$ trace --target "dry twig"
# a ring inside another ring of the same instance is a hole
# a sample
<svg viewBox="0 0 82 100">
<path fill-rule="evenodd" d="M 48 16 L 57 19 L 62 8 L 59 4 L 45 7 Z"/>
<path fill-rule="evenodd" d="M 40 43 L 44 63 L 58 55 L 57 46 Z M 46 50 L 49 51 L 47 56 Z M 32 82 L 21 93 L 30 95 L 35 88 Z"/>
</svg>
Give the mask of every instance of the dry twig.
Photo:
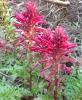
<svg viewBox="0 0 82 100">
<path fill-rule="evenodd" d="M 70 3 L 71 2 L 67 1 L 55 0 L 44 0 L 52 3 L 63 5 L 67 5 L 66 6 L 70 5 Z"/>
</svg>

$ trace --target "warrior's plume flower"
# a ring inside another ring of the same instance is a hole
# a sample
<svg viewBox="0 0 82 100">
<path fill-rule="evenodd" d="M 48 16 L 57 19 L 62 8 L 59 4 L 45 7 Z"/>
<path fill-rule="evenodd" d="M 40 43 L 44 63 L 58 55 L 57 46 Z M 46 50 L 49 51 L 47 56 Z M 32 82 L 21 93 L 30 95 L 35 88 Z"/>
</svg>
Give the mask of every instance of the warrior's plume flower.
<svg viewBox="0 0 82 100">
<path fill-rule="evenodd" d="M 65 29 L 59 26 L 53 31 L 52 31 L 48 29 L 46 29 L 42 35 L 37 35 L 36 38 L 32 38 L 33 41 L 35 41 L 36 45 L 29 48 L 32 50 L 36 52 L 41 52 L 46 54 L 51 57 L 53 57 L 53 58 L 55 61 L 63 58 L 64 59 L 65 59 L 69 61 L 69 59 L 67 55 L 72 52 L 74 51 L 71 49 L 76 47 L 76 44 L 74 43 L 69 43 L 70 38 L 68 37 L 66 32 Z"/>
<path fill-rule="evenodd" d="M 50 29 L 46 29 L 43 33 L 44 34 L 36 35 L 35 39 L 34 36 L 32 39 L 35 43 L 35 45 L 30 47 L 30 51 L 31 50 L 35 52 L 39 52 L 40 54 L 43 53 L 46 59 L 45 61 L 46 65 L 46 66 L 43 67 L 41 71 L 44 76 L 49 82 L 48 89 L 53 82 L 55 84 L 54 95 L 54 99 L 56 100 L 57 96 L 57 90 L 59 86 L 60 81 L 59 74 L 62 72 L 66 71 L 70 74 L 72 74 L 72 70 L 74 69 L 67 67 L 64 63 L 64 61 L 67 60 L 69 62 L 73 63 L 73 60 L 68 57 L 70 53 L 74 52 L 73 51 L 73 48 L 77 47 L 76 46 L 76 44 L 74 43 L 70 43 L 70 38 L 68 37 L 66 32 L 65 29 L 59 26 L 58 26 L 54 29 L 56 30 L 51 31 Z M 33 67 L 33 71 L 37 66 L 39 64 L 35 64 L 37 65 Z M 49 74 L 46 73 L 46 70 L 49 71 Z M 37 63 L 41 63 L 40 61 Z"/>
<path fill-rule="evenodd" d="M 25 49 L 26 48 L 27 51 L 28 46 L 32 45 L 33 43 L 32 44 L 31 37 L 33 37 L 37 32 L 41 32 L 44 31 L 44 28 L 41 27 L 42 24 L 46 23 L 46 20 L 44 20 L 44 16 L 42 15 L 40 15 L 40 14 L 37 7 L 36 8 L 36 3 L 34 2 L 28 2 L 24 11 L 25 12 L 20 13 L 16 13 L 15 16 L 17 20 L 18 21 L 14 23 L 14 27 L 15 26 L 19 29 L 17 29 L 14 31 L 20 34 L 20 36 L 15 39 L 14 42 L 14 47 L 19 46 L 25 47 L 23 48 Z"/>
<path fill-rule="evenodd" d="M 26 7 L 25 11 L 20 14 L 19 13 L 15 14 L 15 16 L 17 20 L 17 22 L 13 24 L 20 29 L 18 29 L 14 31 L 20 33 L 20 36 L 13 41 L 15 42 L 14 46 L 22 46 L 28 51 L 30 50 L 42 54 L 42 55 L 44 59 L 41 59 L 39 62 L 38 60 L 32 69 L 31 68 L 31 73 L 38 65 L 38 63 L 45 63 L 41 70 L 41 72 L 44 76 L 47 81 L 49 82 L 48 89 L 53 82 L 55 86 L 54 89 L 54 96 L 55 100 L 58 100 L 56 99 L 57 95 L 57 90 L 59 86 L 60 80 L 59 74 L 65 71 L 66 71 L 70 74 L 72 74 L 72 70 L 74 69 L 68 67 L 64 64 L 65 60 L 69 62 L 74 63 L 73 59 L 71 59 L 69 58 L 69 54 L 73 52 L 73 48 L 77 47 L 76 46 L 76 43 L 70 43 L 70 38 L 69 38 L 65 29 L 59 26 L 58 26 L 53 30 L 41 28 L 43 27 L 39 26 L 47 22 L 43 19 L 44 17 L 42 14 L 41 16 L 37 8 L 35 3 L 33 2 L 28 2 L 26 6 Z M 23 51 L 22 53 L 23 55 L 25 51 Z M 48 71 L 48 73 L 45 72 Z"/>
<path fill-rule="evenodd" d="M 51 31 L 50 29 L 46 29 L 43 33 L 44 34 L 38 35 L 37 35 L 35 39 L 33 36 L 32 40 L 35 41 L 35 46 L 31 46 L 30 49 L 31 50 L 37 52 L 44 53 L 44 55 L 48 58 L 45 58 L 49 60 L 48 65 L 49 63 L 51 67 L 46 67 L 45 69 L 49 69 L 53 66 L 51 64 L 55 63 L 57 66 L 57 64 L 61 64 L 61 66 L 64 61 L 64 60 L 68 60 L 66 61 L 73 63 L 73 60 L 68 57 L 69 54 L 73 52 L 73 51 L 72 49 L 76 47 L 76 43 L 69 43 L 70 39 L 67 35 L 67 34 L 64 28 L 63 28 L 59 26 L 54 29 L 56 30 Z M 67 73 L 72 73 L 68 71 L 66 67 L 63 69 L 65 69 L 69 72 Z M 42 70 L 44 71 L 44 69 Z"/>
<path fill-rule="evenodd" d="M 21 29 L 21 31 L 27 32 L 27 36 L 28 35 L 27 37 L 33 35 L 35 34 L 35 30 L 39 30 L 38 25 L 41 25 L 45 23 L 46 22 L 43 18 L 45 17 L 42 15 L 41 16 L 36 6 L 35 2 L 28 2 L 26 6 L 26 7 L 25 11 L 20 14 L 20 13 L 15 14 L 16 19 L 20 22 L 17 22 L 13 24 L 20 29 Z"/>
</svg>

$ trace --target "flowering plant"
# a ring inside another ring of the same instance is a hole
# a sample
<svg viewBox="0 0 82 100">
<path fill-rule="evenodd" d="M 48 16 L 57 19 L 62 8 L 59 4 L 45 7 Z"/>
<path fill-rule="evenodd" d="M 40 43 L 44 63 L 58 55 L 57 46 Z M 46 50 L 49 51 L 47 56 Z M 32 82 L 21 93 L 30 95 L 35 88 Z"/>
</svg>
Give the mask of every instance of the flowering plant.
<svg viewBox="0 0 82 100">
<path fill-rule="evenodd" d="M 29 83 L 29 88 L 31 92 L 32 88 L 32 74 L 31 67 L 33 66 L 34 58 L 32 51 L 30 51 L 29 47 L 33 45 L 35 43 L 30 39 L 38 33 L 43 31 L 45 29 L 41 27 L 41 25 L 46 23 L 46 20 L 44 20 L 44 16 L 42 14 L 41 16 L 36 6 L 35 2 L 29 2 L 26 4 L 26 8 L 25 11 L 20 14 L 21 13 L 16 13 L 15 16 L 17 20 L 18 21 L 14 23 L 14 27 L 15 25 L 18 29 L 15 30 L 16 34 L 18 34 L 20 35 L 16 38 L 15 39 L 13 45 L 14 43 L 13 47 L 21 47 L 23 48 L 21 54 L 19 58 L 21 58 L 25 53 L 26 55 L 27 62 L 27 66 L 26 70 L 28 68 L 28 72 L 30 76 Z M 28 67 L 28 66 L 30 66 L 30 70 Z"/>
<path fill-rule="evenodd" d="M 43 18 L 45 17 L 43 15 L 39 15 L 39 12 L 34 2 L 28 2 L 28 3 L 24 12 L 20 14 L 19 13 L 15 14 L 17 21 L 17 22 L 13 24 L 20 29 L 16 29 L 15 32 L 19 32 L 20 33 L 20 37 L 17 38 L 13 41 L 17 44 L 14 44 L 15 48 L 17 46 L 22 46 L 27 49 L 26 50 L 27 53 L 31 53 L 30 55 L 30 61 L 31 59 L 30 63 L 32 63 L 32 58 L 34 57 L 31 57 L 32 56 L 32 51 L 40 53 L 43 56 L 41 60 L 36 62 L 36 63 L 32 69 L 30 69 L 30 73 L 31 72 L 38 66 L 38 63 L 45 63 L 45 66 L 42 67 L 41 72 L 44 76 L 46 80 L 48 80 L 49 83 L 47 88 L 48 90 L 53 82 L 54 86 L 54 99 L 57 100 L 57 91 L 59 87 L 61 81 L 60 74 L 66 71 L 70 74 L 72 74 L 72 70 L 74 69 L 67 67 L 64 63 L 64 61 L 67 60 L 69 62 L 74 63 L 72 59 L 69 58 L 69 54 L 73 52 L 73 50 L 72 49 L 76 47 L 76 44 L 74 43 L 70 43 L 70 38 L 68 37 L 65 29 L 59 26 L 58 26 L 53 30 L 42 28 L 40 25 L 44 24 L 46 22 Z M 48 71 L 48 74 L 45 72 Z M 24 49 L 23 52 L 25 52 Z"/>
<path fill-rule="evenodd" d="M 46 20 L 42 19 L 45 17 L 42 15 L 40 15 L 35 3 L 33 2 L 28 2 L 28 5 L 27 3 L 25 11 L 20 14 L 19 13 L 15 14 L 16 19 L 20 22 L 13 23 L 15 24 L 13 25 L 19 28 L 18 30 L 15 30 L 15 32 L 19 32 L 21 34 L 20 38 L 15 39 L 18 40 L 23 41 L 18 44 L 19 45 L 24 45 L 26 41 L 24 43 L 24 40 L 28 40 L 29 43 L 29 41 L 31 37 L 31 36 L 35 35 L 36 31 L 41 31 L 44 29 L 40 27 L 38 27 L 46 22 Z"/>
<path fill-rule="evenodd" d="M 50 85 L 52 84 L 56 85 L 54 87 L 54 99 L 57 100 L 57 90 L 59 86 L 59 84 L 61 81 L 60 77 L 60 73 L 65 72 L 63 71 L 67 71 L 70 74 L 72 74 L 72 70 L 74 69 L 67 67 L 64 63 L 64 61 L 67 60 L 69 62 L 74 63 L 73 60 L 68 57 L 70 53 L 74 52 L 73 51 L 72 49 L 76 47 L 76 43 L 69 43 L 70 39 L 67 35 L 67 34 L 64 28 L 63 28 L 59 26 L 58 26 L 53 30 L 51 31 L 50 29 L 46 29 L 42 34 L 37 34 L 35 38 L 32 38 L 32 39 L 35 43 L 35 45 L 30 47 L 30 51 L 31 50 L 35 52 L 39 52 L 41 54 L 43 53 L 45 59 L 36 63 L 36 64 L 33 68 L 32 70 L 34 70 L 37 66 L 39 62 L 45 62 L 46 64 L 44 65 L 47 65 L 43 67 L 41 71 L 45 78 L 45 79 L 49 81 L 48 88 L 50 88 Z M 46 70 L 50 71 L 49 72 L 47 75 Z"/>
<path fill-rule="evenodd" d="M 18 57 L 17 54 L 20 54 L 19 51 L 21 51 L 21 54 L 19 58 L 20 59 L 15 58 L 18 60 L 23 59 L 22 55 L 23 57 L 24 55 L 25 64 L 25 68 L 24 66 L 22 60 L 20 65 L 23 65 L 24 68 L 23 73 L 25 74 L 25 71 L 28 75 L 28 80 L 26 76 L 25 76 L 27 81 L 29 81 L 28 87 L 29 85 L 29 89 L 32 93 L 32 88 L 34 83 L 33 80 L 34 69 L 37 68 L 39 63 L 40 63 L 41 67 L 40 71 L 41 73 L 44 77 L 44 81 L 47 81 L 48 83 L 47 90 L 49 91 L 50 88 L 52 88 L 54 97 L 54 100 L 57 100 L 58 90 L 60 87 L 60 86 L 64 87 L 64 83 L 62 79 L 63 73 L 66 72 L 69 74 L 72 74 L 73 68 L 70 67 L 70 68 L 66 66 L 65 61 L 69 62 L 74 63 L 74 60 L 69 57 L 70 53 L 71 53 L 75 50 L 72 50 L 76 47 L 76 43 L 70 43 L 70 39 L 68 35 L 67 34 L 66 30 L 62 27 L 61 26 L 57 26 L 54 30 L 52 30 L 48 28 L 47 29 L 42 27 L 42 24 L 45 24 L 46 22 L 45 18 L 44 20 L 44 15 L 40 15 L 40 14 L 36 6 L 36 3 L 34 2 L 28 2 L 24 11 L 25 12 L 19 13 L 15 13 L 16 21 L 14 24 L 14 26 L 18 29 L 15 29 L 15 35 L 17 35 L 17 36 L 13 38 L 12 37 L 13 41 L 8 40 L 8 42 L 6 43 L 0 42 L 0 47 L 2 47 L 5 45 L 3 44 L 8 44 L 8 43 L 12 44 L 11 49 L 12 50 L 14 51 L 17 50 L 14 54 Z M 64 88 L 61 89 L 62 96 L 63 96 L 64 90 Z M 40 57 L 37 57 L 36 54 L 38 53 Z M 34 59 L 37 58 L 36 57 L 40 59 L 38 60 Z M 33 99 L 30 97 L 29 97 L 29 100 Z M 17 77 L 17 73 L 16 71 L 16 75 Z M 8 51 L 10 49 L 9 47 Z M 13 66 L 14 62 L 12 65 Z M 8 39 L 10 39 L 9 37 Z M 18 68 L 18 64 L 17 66 Z M 6 40 L 7 42 L 7 39 Z"/>
<path fill-rule="evenodd" d="M 18 21 L 14 23 L 14 27 L 15 25 L 18 29 L 15 30 L 15 32 L 20 34 L 20 36 L 15 39 L 14 42 L 14 47 L 16 47 L 20 46 L 18 47 L 22 46 L 23 48 L 22 52 L 20 57 L 22 57 L 23 54 L 29 52 L 29 46 L 32 46 L 33 45 L 33 41 L 31 41 L 31 37 L 35 35 L 37 33 L 35 32 L 40 32 L 44 30 L 41 26 L 42 24 L 46 23 L 46 20 L 44 20 L 44 16 L 42 14 L 41 16 L 36 6 L 35 2 L 29 2 L 26 4 L 26 8 L 25 11 L 20 14 L 21 13 L 16 13 L 15 16 L 17 20 Z"/>
</svg>

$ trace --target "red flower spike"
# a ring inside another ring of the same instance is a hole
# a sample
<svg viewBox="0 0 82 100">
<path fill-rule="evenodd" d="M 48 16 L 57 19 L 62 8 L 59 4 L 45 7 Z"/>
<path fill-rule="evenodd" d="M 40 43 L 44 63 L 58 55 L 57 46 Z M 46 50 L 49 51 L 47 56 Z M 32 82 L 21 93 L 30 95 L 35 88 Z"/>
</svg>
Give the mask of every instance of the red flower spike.
<svg viewBox="0 0 82 100">
<path fill-rule="evenodd" d="M 15 26 L 20 29 L 16 29 L 15 32 L 21 33 L 20 34 L 21 39 L 16 43 L 18 44 L 14 46 L 26 46 L 27 46 L 27 45 L 25 45 L 27 42 L 28 40 L 29 42 L 28 41 L 28 45 L 29 48 L 29 44 L 32 45 L 33 45 L 33 43 L 29 43 L 30 42 L 33 42 L 31 40 L 34 35 L 38 32 L 42 32 L 46 29 L 40 27 L 40 24 L 44 24 L 46 21 L 45 22 L 44 17 L 42 14 L 41 16 L 36 6 L 36 3 L 34 2 L 29 2 L 26 4 L 26 8 L 25 11 L 20 14 L 20 13 L 15 14 L 15 16 L 17 20 L 16 24 L 15 22 L 14 25 Z M 35 47 L 34 49 L 34 47 L 30 47 L 31 50 L 34 51 L 32 50 L 36 51 L 40 50 L 39 47 Z M 26 48 L 27 51 L 27 47 L 23 47 L 25 48 L 24 49 Z M 39 24 L 39 28 L 38 26 Z"/>
<path fill-rule="evenodd" d="M 35 46 L 31 46 L 30 49 L 31 50 L 36 52 L 43 53 L 43 54 L 45 57 L 45 58 L 49 59 L 46 61 L 48 62 L 44 61 L 45 62 L 47 66 L 48 67 L 44 67 L 41 71 L 43 75 L 46 79 L 47 80 L 51 82 L 48 86 L 49 88 L 50 86 L 50 84 L 53 83 L 55 84 L 54 96 L 55 100 L 57 96 L 57 90 L 59 86 L 60 80 L 60 78 L 56 76 L 59 76 L 60 73 L 63 72 L 63 68 L 64 69 L 70 74 L 72 74 L 72 70 L 74 69 L 66 67 L 64 63 L 63 64 L 64 60 L 68 60 L 66 61 L 73 63 L 75 62 L 73 60 L 69 58 L 69 54 L 73 52 L 73 48 L 77 47 L 76 46 L 76 45 L 77 44 L 73 43 L 68 42 L 70 41 L 70 38 L 68 37 L 66 32 L 65 29 L 59 26 L 55 28 L 55 30 L 46 29 L 41 32 L 41 34 L 39 34 L 32 38 L 34 39 L 31 39 L 35 42 Z M 51 73 L 47 74 L 46 74 L 46 70 L 47 70 Z M 55 77 L 53 82 L 50 81 L 54 79 L 53 78 L 54 75 L 56 78 Z"/>
<path fill-rule="evenodd" d="M 71 49 L 76 47 L 76 44 L 75 43 L 71 43 L 70 45 L 69 40 L 70 40 L 69 37 L 68 37 L 66 32 L 65 29 L 59 26 L 54 30 L 56 31 L 52 31 L 48 29 L 44 30 L 42 35 L 37 35 L 35 39 L 34 40 L 36 44 L 37 44 L 39 48 L 38 51 L 36 49 L 36 53 L 37 52 L 47 53 L 50 57 L 50 55 L 56 59 L 57 59 L 62 56 L 66 54 L 66 55 L 74 51 Z M 37 41 L 40 41 L 42 42 L 39 42 L 39 45 Z M 30 50 L 33 50 L 36 46 L 32 49 Z"/>
<path fill-rule="evenodd" d="M 20 20 L 20 24 L 16 23 L 18 24 L 13 24 L 17 27 L 19 27 L 24 30 L 27 30 L 27 32 L 31 31 L 32 28 L 34 30 L 35 29 L 37 25 L 43 24 L 47 21 L 43 20 L 44 16 L 42 14 L 40 17 L 39 12 L 37 8 L 35 3 L 33 2 L 28 2 L 26 6 L 26 10 L 21 14 L 17 13 L 19 14 L 15 14 L 16 17 L 19 22 Z"/>
</svg>

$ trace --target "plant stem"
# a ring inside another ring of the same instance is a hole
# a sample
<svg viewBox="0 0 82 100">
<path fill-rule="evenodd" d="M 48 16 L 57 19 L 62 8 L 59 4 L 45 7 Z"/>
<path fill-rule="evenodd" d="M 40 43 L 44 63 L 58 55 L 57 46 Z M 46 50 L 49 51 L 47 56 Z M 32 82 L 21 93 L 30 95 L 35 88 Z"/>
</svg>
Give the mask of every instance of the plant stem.
<svg viewBox="0 0 82 100">
<path fill-rule="evenodd" d="M 54 100 L 57 100 L 57 76 L 55 74 L 55 85 L 54 96 Z"/>
<path fill-rule="evenodd" d="M 31 93 L 32 91 L 32 70 L 31 65 L 32 67 L 32 62 L 33 58 L 32 60 L 32 55 L 30 51 L 28 51 L 29 56 L 29 60 L 27 68 L 28 68 L 28 65 L 30 67 L 29 76 L 30 74 L 29 83 L 29 89 Z M 30 96 L 29 95 L 28 100 L 32 100 L 32 97 Z M 28 59 L 28 58 L 27 57 L 27 59 Z"/>
<path fill-rule="evenodd" d="M 30 91 L 32 91 L 32 72 L 30 67 L 30 75 L 29 86 Z"/>
<path fill-rule="evenodd" d="M 54 90 L 54 100 L 57 100 L 57 92 L 58 91 Z"/>
<path fill-rule="evenodd" d="M 32 57 L 33 57 L 31 52 L 29 50 L 29 59 L 28 66 L 30 67 L 29 76 L 30 74 L 29 84 L 29 88 L 32 93 L 32 67 L 31 69 L 32 63 L 32 59 L 33 61 Z"/>
</svg>

